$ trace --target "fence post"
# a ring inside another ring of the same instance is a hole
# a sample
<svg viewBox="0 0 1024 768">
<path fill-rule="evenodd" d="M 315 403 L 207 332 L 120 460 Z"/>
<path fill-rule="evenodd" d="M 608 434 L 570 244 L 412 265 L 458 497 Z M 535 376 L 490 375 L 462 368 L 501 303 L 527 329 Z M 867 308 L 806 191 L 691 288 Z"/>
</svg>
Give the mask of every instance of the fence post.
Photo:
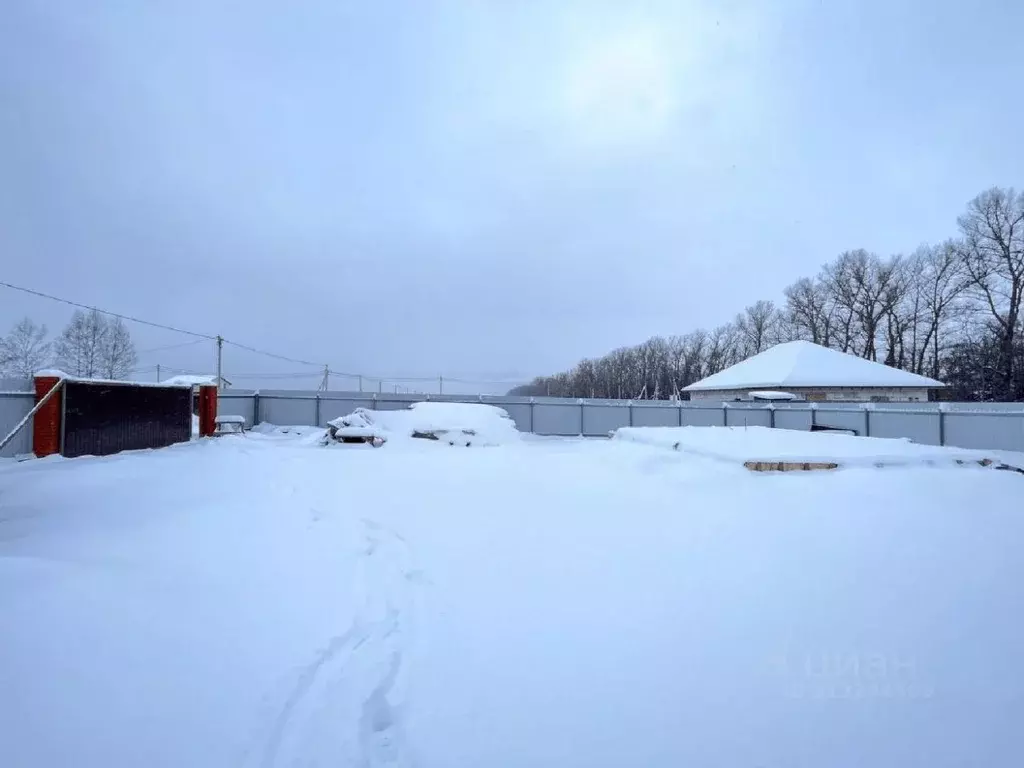
<svg viewBox="0 0 1024 768">
<path fill-rule="evenodd" d="M 64 385 L 64 380 L 51 377 L 40 377 L 33 381 L 36 394 L 36 402 L 30 410 L 0 442 L 0 450 L 10 443 L 18 433 L 30 423 L 32 424 L 31 446 L 34 453 L 39 456 L 38 450 L 41 446 L 42 442 L 37 435 L 38 429 L 34 418 Z M 40 381 L 52 383 L 50 389 L 45 391 L 45 384 L 40 385 Z M 63 404 L 60 418 L 63 424 Z M 52 414 L 50 418 L 51 428 L 53 425 Z M 49 451 L 46 455 L 51 454 L 55 451 Z M 53 448 L 51 439 L 49 447 Z"/>
<path fill-rule="evenodd" d="M 722 423 L 723 427 L 729 427 L 728 418 L 728 404 L 724 402 L 722 404 Z"/>
<path fill-rule="evenodd" d="M 677 412 L 678 426 L 681 427 L 683 426 L 683 410 L 682 401 L 677 402 Z"/>
<path fill-rule="evenodd" d="M 580 437 L 584 436 L 584 429 L 585 407 L 586 407 L 584 402 L 581 398 L 580 403 Z"/>
<path fill-rule="evenodd" d="M 631 399 L 627 404 L 628 412 L 628 423 L 629 427 L 633 427 L 634 423 L 633 410 L 633 403 Z"/>
<path fill-rule="evenodd" d="M 865 416 L 865 436 L 870 438 L 871 434 L 871 411 L 870 407 L 865 406 L 864 412 Z"/>
<path fill-rule="evenodd" d="M 816 404 L 812 402 L 809 406 L 810 414 L 810 423 L 811 431 L 813 431 L 813 428 L 816 424 Z"/>
<path fill-rule="evenodd" d="M 59 450 L 60 455 L 65 455 L 66 433 L 66 420 L 68 393 L 68 389 L 66 385 L 60 401 L 60 406 L 61 410 L 60 417 Z"/>
<path fill-rule="evenodd" d="M 315 396 L 315 426 L 319 428 L 321 424 L 320 425 L 321 409 L 321 404 L 320 395 L 318 391 Z"/>
<path fill-rule="evenodd" d="M 535 399 L 531 397 L 529 405 L 529 433 L 535 433 L 535 417 L 534 413 L 535 409 Z"/>
<path fill-rule="evenodd" d="M 769 413 L 770 428 L 774 429 L 776 425 L 775 420 L 775 409 L 773 405 L 769 403 L 768 407 Z"/>
<path fill-rule="evenodd" d="M 252 427 L 261 422 L 260 403 L 260 395 L 258 390 L 256 390 L 253 395 L 253 414 Z"/>
<path fill-rule="evenodd" d="M 945 411 L 941 404 L 940 405 L 938 411 L 939 444 L 941 446 L 945 446 Z"/>
</svg>

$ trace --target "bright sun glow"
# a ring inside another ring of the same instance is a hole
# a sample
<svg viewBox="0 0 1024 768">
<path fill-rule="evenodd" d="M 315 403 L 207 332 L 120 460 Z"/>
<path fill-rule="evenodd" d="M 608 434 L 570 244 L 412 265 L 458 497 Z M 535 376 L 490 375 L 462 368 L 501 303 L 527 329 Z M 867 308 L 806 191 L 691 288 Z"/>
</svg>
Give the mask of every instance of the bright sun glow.
<svg viewBox="0 0 1024 768">
<path fill-rule="evenodd" d="M 574 130 L 583 136 L 602 143 L 630 143 L 657 138 L 671 118 L 675 105 L 673 80 L 669 57 L 657 37 L 648 33 L 636 32 L 600 42 L 580 52 L 570 65 L 567 83 L 567 106 Z"/>
</svg>

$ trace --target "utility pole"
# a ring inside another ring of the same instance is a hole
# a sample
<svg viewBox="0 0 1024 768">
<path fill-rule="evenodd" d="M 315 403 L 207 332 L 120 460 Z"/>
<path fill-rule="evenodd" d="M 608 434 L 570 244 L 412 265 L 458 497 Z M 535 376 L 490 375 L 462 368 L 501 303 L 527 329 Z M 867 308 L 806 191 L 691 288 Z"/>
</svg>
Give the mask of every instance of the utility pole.
<svg viewBox="0 0 1024 768">
<path fill-rule="evenodd" d="M 443 394 L 443 376 L 439 375 L 438 380 L 439 378 L 439 394 Z"/>
<path fill-rule="evenodd" d="M 378 393 L 382 393 L 383 382 L 382 380 L 378 380 Z"/>
<path fill-rule="evenodd" d="M 358 375 L 359 388 L 359 392 L 363 392 L 363 379 L 362 375 Z"/>
<path fill-rule="evenodd" d="M 223 336 L 217 335 L 216 339 L 217 347 L 217 369 L 216 373 L 217 377 L 217 385 L 218 389 L 223 389 L 222 362 Z"/>
<path fill-rule="evenodd" d="M 396 383 L 394 386 L 394 393 L 397 394 L 398 392 L 398 386 Z"/>
<path fill-rule="evenodd" d="M 323 375 L 323 379 L 321 385 L 321 390 L 325 392 L 329 390 L 329 367 L 325 363 Z"/>
<path fill-rule="evenodd" d="M 161 373 L 161 368 L 160 364 L 156 364 L 156 381 L 158 384 L 161 380 L 160 371 Z"/>
</svg>

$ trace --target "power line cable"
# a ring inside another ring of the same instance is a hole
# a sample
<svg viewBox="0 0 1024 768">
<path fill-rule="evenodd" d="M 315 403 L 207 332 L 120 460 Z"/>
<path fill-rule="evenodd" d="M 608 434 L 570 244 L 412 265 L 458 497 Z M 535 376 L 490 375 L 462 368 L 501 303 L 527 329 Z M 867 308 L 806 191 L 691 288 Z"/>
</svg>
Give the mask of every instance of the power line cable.
<svg viewBox="0 0 1024 768">
<path fill-rule="evenodd" d="M 240 349 L 275 359 L 296 364 L 311 366 L 323 370 L 323 363 L 315 363 L 303 360 L 280 355 L 229 340 L 225 338 L 223 343 Z"/>
<path fill-rule="evenodd" d="M 205 339 L 198 339 L 196 340 L 182 343 L 163 346 L 139 351 L 138 354 L 141 355 L 187 347 L 202 343 Z"/>
<path fill-rule="evenodd" d="M 146 320 L 133 316 L 114 312 L 59 297 L 4 281 L 0 281 L 0 286 L 82 309 L 98 312 L 105 315 L 122 319 L 148 326 L 175 332 L 205 340 L 216 341 L 219 336 L 212 334 L 206 334 Z M 267 357 L 297 364 L 323 368 L 323 363 L 313 363 L 273 353 L 226 339 L 222 343 Z"/>
<path fill-rule="evenodd" d="M 145 350 L 138 354 L 144 354 L 191 346 L 203 340 L 216 341 L 222 337 L 212 334 L 206 334 L 103 309 L 0 280 L 0 286 L 50 300 L 80 309 L 84 309 L 147 326 L 195 337 L 196 341 L 164 346 Z M 378 376 L 338 371 L 328 368 L 327 372 L 334 376 L 397 384 L 401 382 L 419 383 L 437 381 L 439 377 L 429 376 Z M 271 352 L 223 338 L 223 343 L 239 349 L 280 361 L 307 366 L 323 370 L 323 364 L 286 356 Z M 467 384 L 520 384 L 522 381 L 504 381 L 446 378 L 449 382 Z M 295 377 L 316 375 L 319 371 L 306 373 L 282 375 L 276 374 L 232 374 L 237 377 L 255 378 L 260 377 Z M 189 373 L 186 371 L 165 367 L 168 372 Z"/>
<path fill-rule="evenodd" d="M 92 306 L 79 303 L 34 290 L 8 283 L 0 280 L 0 286 L 5 287 L 79 308 L 97 312 L 102 314 L 127 320 L 148 326 L 209 340 L 216 340 L 216 336 L 204 334 L 167 325 L 153 322 L 131 316 L 108 311 Z"/>
</svg>

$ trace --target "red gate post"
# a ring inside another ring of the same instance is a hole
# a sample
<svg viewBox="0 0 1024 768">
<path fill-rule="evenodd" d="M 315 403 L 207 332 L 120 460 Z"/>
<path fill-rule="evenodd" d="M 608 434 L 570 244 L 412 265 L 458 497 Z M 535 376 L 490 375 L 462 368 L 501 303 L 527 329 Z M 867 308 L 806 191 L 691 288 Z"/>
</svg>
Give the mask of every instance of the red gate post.
<svg viewBox="0 0 1024 768">
<path fill-rule="evenodd" d="M 199 389 L 199 428 L 200 436 L 205 437 L 214 435 L 216 426 L 217 402 L 217 386 L 201 386 Z"/>
<path fill-rule="evenodd" d="M 63 391 L 58 391 L 36 413 L 33 418 L 33 453 L 40 458 L 61 452 L 61 428 Z M 56 376 L 40 376 L 35 378 L 35 398 L 36 404 L 56 386 L 61 378 Z"/>
</svg>

